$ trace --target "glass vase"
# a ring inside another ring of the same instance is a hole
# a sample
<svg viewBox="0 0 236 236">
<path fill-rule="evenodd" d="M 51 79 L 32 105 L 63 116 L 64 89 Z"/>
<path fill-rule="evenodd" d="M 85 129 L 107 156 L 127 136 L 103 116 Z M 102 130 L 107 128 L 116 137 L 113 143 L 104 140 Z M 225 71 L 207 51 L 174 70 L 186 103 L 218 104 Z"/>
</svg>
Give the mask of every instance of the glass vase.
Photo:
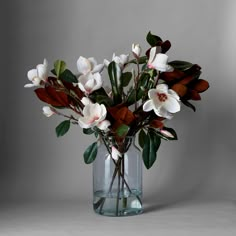
<svg viewBox="0 0 236 236">
<path fill-rule="evenodd" d="M 93 164 L 93 190 L 94 198 L 93 203 L 94 211 L 99 214 L 109 216 L 123 216 L 136 215 L 142 213 L 143 210 L 142 205 L 142 165 L 141 152 L 135 144 L 135 140 L 134 137 L 119 138 L 111 137 L 103 137 L 98 148 L 97 156 Z M 118 150 L 120 154 L 119 158 L 117 159 L 112 158 L 112 147 Z"/>
</svg>

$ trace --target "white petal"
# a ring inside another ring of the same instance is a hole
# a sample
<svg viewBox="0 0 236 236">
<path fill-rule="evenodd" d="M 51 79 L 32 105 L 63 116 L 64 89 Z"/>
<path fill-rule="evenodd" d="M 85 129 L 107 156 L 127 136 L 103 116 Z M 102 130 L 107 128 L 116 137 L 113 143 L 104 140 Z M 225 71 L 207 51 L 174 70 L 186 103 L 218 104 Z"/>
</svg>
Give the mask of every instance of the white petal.
<svg viewBox="0 0 236 236">
<path fill-rule="evenodd" d="M 175 98 L 168 96 L 168 99 L 164 102 L 163 103 L 163 108 L 165 108 L 168 112 L 172 113 L 176 113 L 176 112 L 180 111 L 180 102 L 175 99 Z"/>
<path fill-rule="evenodd" d="M 54 114 L 56 113 L 48 106 L 45 106 L 41 109 L 43 109 L 43 114 L 47 117 L 49 117 L 53 115 Z"/>
<path fill-rule="evenodd" d="M 38 76 L 37 71 L 36 69 L 31 69 L 33 70 L 28 71 L 27 76 L 30 81 L 32 81 L 33 78 Z"/>
<path fill-rule="evenodd" d="M 34 77 L 32 80 L 32 82 L 35 86 L 39 86 L 41 81 L 42 80 L 38 77 Z"/>
<path fill-rule="evenodd" d="M 33 84 L 25 84 L 24 87 L 27 88 L 35 87 L 35 85 Z"/>
<path fill-rule="evenodd" d="M 88 80 L 87 81 L 84 86 L 87 92 L 90 93 L 92 92 L 95 85 L 95 80 L 92 78 Z"/>
<path fill-rule="evenodd" d="M 46 58 L 45 58 L 43 62 L 43 65 L 46 67 L 48 67 L 48 62 Z"/>
<path fill-rule="evenodd" d="M 93 70 L 93 69 L 97 64 L 97 60 L 96 62 L 95 58 L 91 57 L 87 59 L 89 60 L 87 61 L 89 61 L 91 65 L 91 69 Z"/>
<path fill-rule="evenodd" d="M 157 92 L 162 93 L 163 93 L 167 94 L 168 92 L 168 86 L 165 84 L 158 84 L 156 87 Z"/>
<path fill-rule="evenodd" d="M 107 113 L 106 106 L 105 108 L 104 104 L 102 104 L 100 105 L 101 109 L 101 117 L 103 121 L 106 117 Z"/>
<path fill-rule="evenodd" d="M 152 99 L 156 98 L 157 94 L 158 91 L 155 89 L 150 89 L 148 92 L 148 96 L 151 100 Z"/>
<path fill-rule="evenodd" d="M 45 65 L 41 64 L 37 65 L 37 68 L 38 76 L 40 79 L 45 81 L 47 78 L 47 67 Z"/>
<path fill-rule="evenodd" d="M 94 117 L 97 117 L 96 121 L 97 120 L 102 121 L 101 116 L 102 118 L 103 108 L 104 105 L 101 105 L 97 103 L 90 105 L 90 114 L 93 114 Z"/>
<path fill-rule="evenodd" d="M 91 100 L 87 97 L 83 97 L 81 101 L 83 104 L 83 105 L 87 106 L 86 105 L 92 104 Z"/>
<path fill-rule="evenodd" d="M 152 110 L 153 108 L 154 110 L 154 108 L 152 100 L 149 100 L 145 102 L 143 106 L 143 110 L 146 112 L 148 112 Z"/>
<path fill-rule="evenodd" d="M 88 122 L 88 118 L 86 117 L 80 117 L 78 121 L 79 124 L 81 128 L 89 128 L 93 126 L 89 123 Z"/>
<path fill-rule="evenodd" d="M 93 91 L 94 91 L 101 88 L 103 83 L 102 78 L 100 74 L 101 73 L 96 73 L 93 75 L 93 79 L 95 80 L 94 88 L 93 86 Z"/>
<path fill-rule="evenodd" d="M 156 47 L 152 47 L 150 51 L 149 57 L 148 64 L 152 64 L 153 61 L 156 55 Z"/>
<path fill-rule="evenodd" d="M 91 69 L 91 64 L 89 60 L 81 56 L 77 61 L 77 67 L 78 71 L 80 74 L 84 74 L 84 75 L 91 71 L 92 67 Z"/>
<path fill-rule="evenodd" d="M 178 95 L 174 90 L 170 89 L 168 91 L 169 95 L 173 97 L 177 100 L 180 101 L 180 97 Z"/>
<path fill-rule="evenodd" d="M 104 120 L 98 124 L 97 127 L 101 130 L 107 130 L 108 128 L 111 124 L 108 120 Z"/>
<path fill-rule="evenodd" d="M 82 114 L 83 112 L 84 117 L 90 117 L 91 115 L 90 110 L 90 106 L 94 105 L 92 104 L 88 104 L 90 105 L 86 105 L 83 109 Z"/>
<path fill-rule="evenodd" d="M 129 59 L 129 54 L 125 55 L 126 54 L 121 54 L 120 57 L 120 63 L 123 65 L 127 63 Z"/>
<path fill-rule="evenodd" d="M 157 109 L 154 109 L 154 111 L 157 116 L 165 118 L 170 119 L 174 116 L 165 109 L 166 108 L 161 107 Z"/>
<path fill-rule="evenodd" d="M 83 84 L 79 82 L 78 85 L 80 89 L 82 92 L 86 92 L 86 90 Z"/>
<path fill-rule="evenodd" d="M 104 64 L 107 68 L 109 66 L 110 62 L 106 59 L 104 59 Z"/>
<path fill-rule="evenodd" d="M 100 72 L 98 73 L 102 72 L 103 68 L 104 68 L 104 64 L 100 64 L 98 65 L 97 65 L 93 68 L 92 73 L 95 73 Z"/>
</svg>

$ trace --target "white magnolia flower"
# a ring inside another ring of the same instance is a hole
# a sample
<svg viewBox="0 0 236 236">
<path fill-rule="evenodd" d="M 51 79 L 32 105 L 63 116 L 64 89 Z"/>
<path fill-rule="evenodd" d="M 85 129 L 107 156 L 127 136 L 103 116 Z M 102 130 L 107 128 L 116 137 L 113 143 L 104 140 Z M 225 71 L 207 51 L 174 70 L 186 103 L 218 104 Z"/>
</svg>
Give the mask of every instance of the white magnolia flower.
<svg viewBox="0 0 236 236">
<path fill-rule="evenodd" d="M 146 101 L 143 106 L 143 110 L 147 112 L 153 110 L 157 116 L 162 117 L 169 119 L 173 118 L 172 117 L 172 113 L 176 113 L 176 112 L 180 111 L 180 99 L 176 92 L 170 89 L 168 91 L 168 86 L 165 84 L 160 84 L 158 85 L 157 85 L 156 89 L 151 89 L 148 91 L 148 95 L 150 100 Z"/>
<path fill-rule="evenodd" d="M 78 60 L 77 61 L 77 67 L 79 74 L 81 74 L 85 75 L 90 72 L 95 73 L 99 72 L 99 73 L 103 70 L 104 66 L 104 64 L 97 64 L 97 61 L 92 57 L 87 59 L 81 56 L 80 56 Z"/>
<path fill-rule="evenodd" d="M 140 57 L 141 53 L 141 48 L 139 44 L 132 44 L 132 51 L 135 57 L 138 58 Z"/>
<path fill-rule="evenodd" d="M 107 113 L 107 111 L 104 105 L 102 103 L 101 105 L 97 103 L 93 104 L 94 103 L 91 103 L 87 105 L 83 108 L 83 117 L 80 117 L 78 121 L 79 125 L 82 127 L 80 128 L 91 128 L 95 126 L 102 130 L 107 130 L 107 129 L 110 124 L 110 122 L 106 120 L 105 120 Z"/>
<path fill-rule="evenodd" d="M 120 56 L 116 56 L 115 53 L 113 53 L 112 60 L 113 61 L 117 63 L 120 67 L 122 69 L 123 69 L 125 64 L 129 61 L 129 54 L 125 55 L 126 54 L 121 54 Z M 109 67 L 107 66 L 111 63 L 109 61 L 105 59 L 104 62 L 105 66 Z"/>
<path fill-rule="evenodd" d="M 47 106 L 45 106 L 41 109 L 43 110 L 43 114 L 47 117 L 49 117 L 53 115 L 54 113 L 55 115 L 55 109 L 54 111 L 51 107 Z"/>
<path fill-rule="evenodd" d="M 41 81 L 46 81 L 48 76 L 48 63 L 46 59 L 45 58 L 43 64 L 40 64 L 36 66 L 36 69 L 31 69 L 33 70 L 28 71 L 27 75 L 28 79 L 33 83 L 27 84 L 25 84 L 24 87 L 27 88 L 31 87 L 38 86 L 40 85 Z"/>
<path fill-rule="evenodd" d="M 94 91 L 102 87 L 102 78 L 100 74 L 101 73 L 92 73 L 90 72 L 85 75 L 81 75 L 78 79 L 78 85 L 81 90 L 87 94 L 89 94 Z"/>
<path fill-rule="evenodd" d="M 148 68 L 153 69 L 155 69 L 162 72 L 166 72 L 173 71 L 173 67 L 167 64 L 168 60 L 168 56 L 166 54 L 158 53 L 157 52 L 157 47 L 153 47 L 152 49 L 151 47 L 148 63 Z"/>
<path fill-rule="evenodd" d="M 112 151 L 111 155 L 108 156 L 112 157 L 115 161 L 118 161 L 119 157 L 121 157 L 122 156 L 120 152 L 113 146 L 112 147 Z"/>
</svg>

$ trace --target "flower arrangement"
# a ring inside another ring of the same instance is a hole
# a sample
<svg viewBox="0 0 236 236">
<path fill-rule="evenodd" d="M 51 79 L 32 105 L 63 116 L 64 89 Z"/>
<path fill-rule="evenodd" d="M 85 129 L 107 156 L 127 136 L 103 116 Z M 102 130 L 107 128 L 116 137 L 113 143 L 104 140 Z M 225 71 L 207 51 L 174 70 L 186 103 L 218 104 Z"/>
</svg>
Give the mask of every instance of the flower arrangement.
<svg viewBox="0 0 236 236">
<path fill-rule="evenodd" d="M 179 112 L 182 104 L 189 107 L 195 111 L 195 107 L 189 100 L 201 100 L 200 94 L 208 89 L 209 85 L 207 81 L 199 78 L 201 73 L 201 66 L 184 61 L 174 61 L 168 62 L 168 57 L 165 53 L 170 49 L 171 44 L 168 40 L 164 41 L 159 37 L 149 32 L 146 37 L 146 39 L 150 46 L 145 55 L 141 55 L 142 50 L 139 44 L 132 44 L 132 51 L 133 57 L 131 60 L 129 54 L 123 54 L 119 56 L 113 54 L 112 61 L 104 60 L 103 64 L 98 64 L 96 60 L 92 57 L 87 59 L 81 56 L 77 61 L 78 75 L 76 75 L 69 70 L 64 61 L 58 60 L 54 63 L 54 67 L 51 71 L 52 75 L 49 75 L 48 67 L 48 63 L 46 59 L 34 69 L 28 71 L 28 78 L 31 83 L 25 85 L 26 88 L 33 87 L 37 87 L 35 90 L 37 97 L 49 105 L 43 107 L 43 115 L 50 117 L 55 114 L 67 118 L 56 127 L 56 133 L 58 137 L 64 135 L 69 129 L 71 124 L 78 125 L 83 129 L 83 133 L 89 135 L 94 134 L 97 141 L 90 145 L 84 153 L 84 159 L 86 164 L 91 163 L 95 160 L 97 152 L 97 142 L 101 139 L 105 142 L 112 158 L 117 162 L 122 155 L 118 143 L 127 136 L 134 136 L 138 133 L 138 138 L 139 144 L 142 149 L 144 165 L 149 169 L 154 163 L 156 159 L 156 153 L 162 140 L 176 140 L 177 136 L 175 130 L 166 126 L 165 121 L 171 119 L 175 113 Z M 104 71 L 108 72 L 110 84 L 110 89 L 105 89 L 103 75 Z M 119 142 L 110 144 L 106 138 L 112 136 Z"/>
</svg>

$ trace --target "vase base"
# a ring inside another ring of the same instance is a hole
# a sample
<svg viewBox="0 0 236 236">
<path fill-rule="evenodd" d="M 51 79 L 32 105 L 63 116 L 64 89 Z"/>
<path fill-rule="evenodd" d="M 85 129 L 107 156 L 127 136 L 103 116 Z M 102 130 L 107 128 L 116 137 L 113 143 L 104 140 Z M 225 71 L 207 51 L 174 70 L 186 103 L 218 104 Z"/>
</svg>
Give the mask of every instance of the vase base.
<svg viewBox="0 0 236 236">
<path fill-rule="evenodd" d="M 131 194 L 130 193 L 120 194 L 118 198 L 116 193 L 111 193 L 108 195 L 100 191 L 96 192 L 94 196 L 94 211 L 98 214 L 106 216 L 115 216 L 113 217 L 122 216 L 129 216 L 141 214 L 143 211 L 141 199 L 141 194 L 134 190 L 133 190 Z"/>
</svg>

